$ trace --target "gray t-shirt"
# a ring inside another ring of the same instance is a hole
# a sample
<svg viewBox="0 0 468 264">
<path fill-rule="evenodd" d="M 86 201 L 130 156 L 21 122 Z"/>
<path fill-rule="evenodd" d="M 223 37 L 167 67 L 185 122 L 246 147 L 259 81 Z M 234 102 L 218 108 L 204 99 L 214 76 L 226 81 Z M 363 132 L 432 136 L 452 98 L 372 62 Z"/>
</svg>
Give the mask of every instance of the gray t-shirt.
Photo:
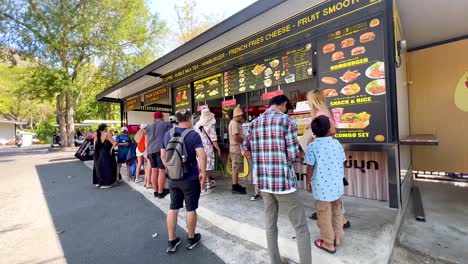
<svg viewBox="0 0 468 264">
<path fill-rule="evenodd" d="M 147 134 L 148 148 L 147 153 L 150 154 L 160 152 L 162 140 L 166 132 L 170 130 L 172 127 L 170 123 L 162 121 L 157 121 L 150 125 L 146 128 Z"/>
</svg>

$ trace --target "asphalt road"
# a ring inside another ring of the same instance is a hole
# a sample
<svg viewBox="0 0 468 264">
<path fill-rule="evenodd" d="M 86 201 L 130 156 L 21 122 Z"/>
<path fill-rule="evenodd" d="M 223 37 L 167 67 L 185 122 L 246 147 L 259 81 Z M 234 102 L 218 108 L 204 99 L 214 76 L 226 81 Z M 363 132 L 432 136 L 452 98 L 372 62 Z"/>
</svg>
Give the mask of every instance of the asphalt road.
<svg viewBox="0 0 468 264">
<path fill-rule="evenodd" d="M 165 251 L 167 246 L 167 233 L 165 223 L 165 214 L 140 195 L 126 185 L 121 185 L 114 188 L 102 190 L 92 186 L 91 172 L 83 163 L 72 158 L 73 153 L 48 153 L 45 148 L 18 149 L 2 148 L 0 152 L 0 263 L 67 263 L 71 264 L 86 263 L 211 263 L 223 263 L 219 258 L 201 244 L 195 249 L 191 251 L 186 250 L 183 242 L 175 255 L 167 255 Z M 185 243 L 186 233 L 178 227 L 178 234 Z M 151 238 L 155 232 L 159 233 L 158 238 Z"/>
</svg>

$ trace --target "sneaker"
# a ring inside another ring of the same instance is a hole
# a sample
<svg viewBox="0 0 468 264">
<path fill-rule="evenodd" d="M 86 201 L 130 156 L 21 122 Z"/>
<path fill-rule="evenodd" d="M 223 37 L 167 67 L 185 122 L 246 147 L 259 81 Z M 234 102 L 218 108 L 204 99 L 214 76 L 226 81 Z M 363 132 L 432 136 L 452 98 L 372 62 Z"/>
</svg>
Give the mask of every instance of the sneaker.
<svg viewBox="0 0 468 264">
<path fill-rule="evenodd" d="M 210 189 L 205 189 L 207 188 L 201 190 L 201 194 L 202 196 L 208 194 L 212 192 L 212 190 Z"/>
<path fill-rule="evenodd" d="M 154 192 L 154 197 L 158 198 L 159 196 L 158 192 Z"/>
<path fill-rule="evenodd" d="M 246 189 L 246 188 L 238 184 L 234 185 L 232 185 L 232 194 L 247 194 Z"/>
<path fill-rule="evenodd" d="M 135 179 L 135 183 L 139 183 L 143 181 L 142 179 Z"/>
<path fill-rule="evenodd" d="M 176 239 L 172 241 L 168 241 L 168 247 L 166 251 L 168 254 L 172 254 L 176 252 L 177 251 L 177 247 L 180 245 L 181 241 L 182 240 L 178 237 L 176 237 Z"/>
<path fill-rule="evenodd" d="M 216 187 L 216 181 L 214 180 L 210 180 L 210 187 L 207 187 L 210 189 Z"/>
<path fill-rule="evenodd" d="M 166 198 L 164 197 L 170 193 L 171 192 L 167 189 L 164 189 L 162 193 L 158 193 L 158 198 L 161 199 Z"/>
<path fill-rule="evenodd" d="M 110 185 L 103 185 L 99 187 L 101 188 L 99 189 L 108 189 L 113 187 Z"/>
<path fill-rule="evenodd" d="M 351 227 L 351 225 L 349 221 L 348 221 L 343 225 L 343 229 L 347 229 Z"/>
<path fill-rule="evenodd" d="M 96 185 L 94 186 L 98 188 L 102 186 L 100 184 L 96 184 Z"/>
<path fill-rule="evenodd" d="M 201 235 L 198 233 L 196 233 L 194 237 L 195 238 L 190 239 L 190 237 L 187 241 L 186 249 L 191 250 L 193 249 L 200 243 L 201 239 Z"/>
<path fill-rule="evenodd" d="M 261 199 L 261 195 L 259 194 L 254 194 L 256 195 L 252 196 L 250 200 L 253 201 L 255 201 Z"/>
</svg>

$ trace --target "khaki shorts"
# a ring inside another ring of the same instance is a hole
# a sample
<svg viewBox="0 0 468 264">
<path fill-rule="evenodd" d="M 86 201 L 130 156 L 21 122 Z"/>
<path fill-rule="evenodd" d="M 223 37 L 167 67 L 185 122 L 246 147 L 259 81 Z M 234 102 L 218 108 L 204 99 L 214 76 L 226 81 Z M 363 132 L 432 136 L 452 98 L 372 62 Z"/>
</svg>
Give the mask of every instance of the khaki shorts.
<svg viewBox="0 0 468 264">
<path fill-rule="evenodd" d="M 244 169 L 244 157 L 240 154 L 231 152 L 230 154 L 232 166 L 232 169 L 234 173 L 243 173 Z"/>
</svg>

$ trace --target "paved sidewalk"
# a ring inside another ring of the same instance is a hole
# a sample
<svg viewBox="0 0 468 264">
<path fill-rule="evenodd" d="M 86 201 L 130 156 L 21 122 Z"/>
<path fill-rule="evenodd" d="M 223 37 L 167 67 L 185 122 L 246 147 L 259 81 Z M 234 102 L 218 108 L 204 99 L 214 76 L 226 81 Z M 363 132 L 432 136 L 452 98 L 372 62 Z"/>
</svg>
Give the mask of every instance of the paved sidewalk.
<svg viewBox="0 0 468 264">
<path fill-rule="evenodd" d="M 426 222 L 419 222 L 415 220 L 413 209 L 412 201 L 410 201 L 401 229 L 399 236 L 399 243 L 401 247 L 422 255 L 429 256 L 437 260 L 447 263 L 468 263 L 468 252 L 466 248 L 468 244 L 468 185 L 460 183 L 429 182 L 421 181 L 415 181 L 421 192 L 421 196 L 426 216 Z"/>
<path fill-rule="evenodd" d="M 197 211 L 199 216 L 198 220 L 197 231 L 200 232 L 203 238 L 202 244 L 212 251 L 226 263 L 231 264 L 242 264 L 246 263 L 259 264 L 267 264 L 269 261 L 266 249 L 254 243 L 247 241 L 241 237 L 232 234 L 209 221 L 205 216 L 203 212 L 203 205 L 207 199 L 211 200 L 210 195 L 203 195 L 200 202 L 200 207 Z M 142 183 L 136 184 L 133 182 L 126 182 L 126 176 L 125 165 L 122 169 L 122 174 L 125 182 L 130 185 L 131 188 L 140 193 L 149 201 L 165 213 L 167 213 L 169 208 L 170 202 L 169 196 L 163 199 L 158 199 L 153 196 L 153 190 L 144 188 Z M 179 215 L 178 223 L 180 224 L 182 228 L 186 229 L 185 221 L 186 223 L 185 210 L 181 208 Z M 92 169 L 93 163 L 92 161 L 85 161 L 86 166 Z"/>
<path fill-rule="evenodd" d="M 397 210 L 389 209 L 387 202 L 373 201 L 349 197 L 345 197 L 346 214 L 352 224 L 352 228 L 346 231 L 344 243 L 334 256 L 312 247 L 312 255 L 314 263 L 358 263 L 362 264 L 373 263 L 388 263 L 393 247 L 396 229 L 395 222 L 398 214 Z M 200 202 L 199 215 L 208 225 L 203 227 L 213 226 L 231 235 L 258 246 L 265 252 L 266 244 L 263 215 L 263 200 L 251 202 L 249 195 L 231 195 L 229 179 L 225 178 L 217 181 L 219 185 L 209 194 L 202 196 Z M 280 218 L 278 222 L 280 239 L 280 249 L 283 256 L 295 262 L 299 262 L 294 231 L 285 213 L 280 211 Z M 129 182 L 130 186 L 140 192 L 157 206 L 164 211 L 169 207 L 169 199 L 160 200 L 152 198 L 152 190 L 143 189 L 142 183 Z M 306 212 L 309 216 L 313 211 L 313 199 L 309 193 L 300 192 L 306 206 Z M 318 238 L 319 234 L 315 221 L 309 220 L 309 227 L 312 239 Z M 248 262 L 232 262 L 222 259 L 230 263 L 261 263 L 261 259 L 251 258 Z M 205 245 L 219 255 L 217 249 L 217 245 L 205 242 Z M 253 187 L 248 185 L 249 191 L 253 192 Z M 88 162 L 88 166 L 92 169 L 92 162 Z M 121 175 L 127 175 L 124 170 Z"/>
<path fill-rule="evenodd" d="M 35 150 L 28 153 L 22 152 L 20 156 L 13 153 L 0 156 L 0 264 L 49 264 L 58 263 L 62 264 L 105 263 L 119 264 L 136 263 L 148 264 L 153 263 L 183 263 L 188 259 L 193 263 L 201 264 L 208 263 L 220 264 L 225 262 L 202 244 L 192 251 L 185 250 L 183 242 L 176 255 L 167 255 L 165 251 L 167 246 L 167 236 L 164 213 L 149 202 L 140 194 L 124 184 L 110 189 L 101 190 L 93 186 L 90 170 L 68 152 L 48 153 L 47 151 L 39 152 Z M 182 228 L 178 228 L 178 233 L 183 239 L 187 236 Z M 151 236 L 156 232 L 160 233 L 157 238 Z"/>
</svg>

